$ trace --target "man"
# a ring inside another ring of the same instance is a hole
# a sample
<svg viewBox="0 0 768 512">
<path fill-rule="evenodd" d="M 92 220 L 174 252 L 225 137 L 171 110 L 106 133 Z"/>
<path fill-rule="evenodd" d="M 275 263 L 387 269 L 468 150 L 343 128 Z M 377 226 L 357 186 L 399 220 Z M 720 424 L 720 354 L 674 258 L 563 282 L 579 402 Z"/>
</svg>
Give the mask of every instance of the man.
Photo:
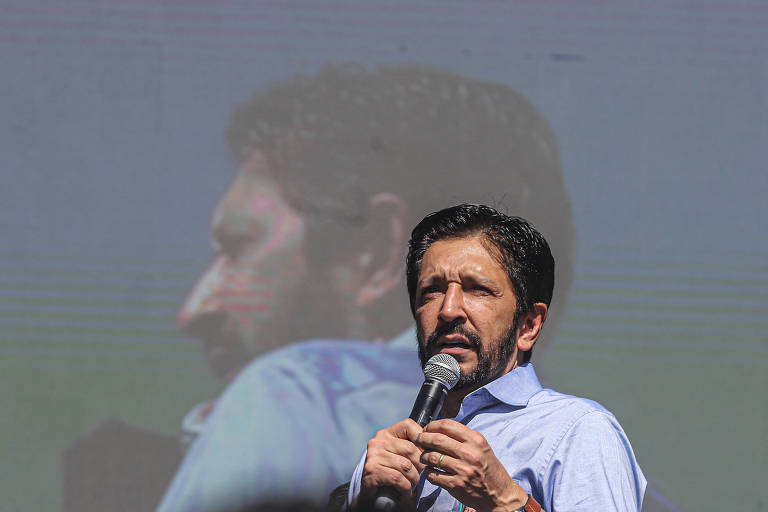
<svg viewBox="0 0 768 512">
<path fill-rule="evenodd" d="M 401 266 L 408 225 L 457 198 L 505 204 L 541 224 L 555 242 L 563 264 L 561 279 L 565 286 L 570 280 L 573 237 L 570 202 L 562 175 L 553 133 L 527 100 L 507 87 L 420 67 L 400 66 L 369 72 L 354 66 L 328 67 L 313 77 L 299 77 L 260 93 L 236 111 L 227 137 L 238 162 L 238 173 L 213 214 L 212 231 L 216 256 L 179 313 L 179 324 L 186 333 L 204 340 L 204 350 L 214 373 L 230 380 L 253 357 L 300 340 L 321 337 L 389 340 L 410 324 L 410 314 L 400 298 Z"/>
<path fill-rule="evenodd" d="M 228 139 L 240 162 L 237 177 L 215 210 L 212 229 L 217 253 L 213 263 L 191 293 L 178 319 L 185 333 L 204 339 L 204 349 L 213 371 L 232 382 L 212 407 L 201 407 L 195 415 L 201 434 L 194 442 L 159 508 L 163 511 L 238 510 L 292 500 L 309 503 L 323 503 L 329 491 L 349 478 L 362 444 L 375 431 L 406 415 L 423 376 L 416 360 L 411 315 L 401 296 L 407 225 L 457 198 L 508 205 L 543 226 L 563 264 L 558 267 L 559 301 L 563 300 L 570 282 L 573 233 L 570 207 L 552 131 L 529 103 L 508 87 L 410 65 L 369 71 L 349 66 L 327 68 L 316 74 L 276 85 L 236 111 Z"/>
<path fill-rule="evenodd" d="M 419 354 L 422 365 L 433 354 L 445 353 L 457 358 L 462 376 L 448 394 L 439 419 L 422 428 L 409 418 L 379 431 L 368 443 L 367 452 L 353 474 L 348 501 L 356 510 L 367 510 L 382 487 L 394 488 L 399 494 L 402 510 L 435 511 L 520 511 L 623 511 L 640 510 L 646 482 L 626 437 L 614 416 L 597 403 L 542 388 L 529 360 L 549 312 L 554 284 L 554 262 L 547 241 L 524 219 L 506 216 L 487 206 L 461 204 L 427 216 L 413 229 L 407 260 L 407 280 L 411 309 L 416 322 Z"/>
</svg>

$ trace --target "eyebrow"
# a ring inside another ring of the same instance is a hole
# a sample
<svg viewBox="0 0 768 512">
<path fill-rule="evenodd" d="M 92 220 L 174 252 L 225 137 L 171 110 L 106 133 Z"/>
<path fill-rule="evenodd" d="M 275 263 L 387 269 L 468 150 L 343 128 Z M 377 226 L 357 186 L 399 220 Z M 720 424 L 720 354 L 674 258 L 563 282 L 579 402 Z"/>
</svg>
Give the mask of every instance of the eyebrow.
<svg viewBox="0 0 768 512">
<path fill-rule="evenodd" d="M 472 272 L 460 272 L 460 277 L 462 281 L 468 281 L 479 284 L 498 286 L 497 281 L 491 278 L 485 277 Z M 417 286 L 424 286 L 438 282 L 446 281 L 443 273 L 436 273 L 418 281 L 417 282 Z"/>
</svg>

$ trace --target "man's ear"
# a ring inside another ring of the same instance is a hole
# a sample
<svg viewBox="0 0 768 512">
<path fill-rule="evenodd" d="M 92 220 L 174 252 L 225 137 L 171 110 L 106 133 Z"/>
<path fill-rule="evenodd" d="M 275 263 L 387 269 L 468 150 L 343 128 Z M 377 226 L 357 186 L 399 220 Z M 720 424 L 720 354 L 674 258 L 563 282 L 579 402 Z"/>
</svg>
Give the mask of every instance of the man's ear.
<svg viewBox="0 0 768 512">
<path fill-rule="evenodd" d="M 404 274 L 404 263 L 408 237 L 406 229 L 407 205 L 399 196 L 387 191 L 373 195 L 369 201 L 369 222 L 365 229 L 370 235 L 363 237 L 363 243 L 358 252 L 358 263 L 363 271 L 363 278 L 356 299 L 357 305 L 362 308 L 366 307 L 389 293 L 392 289 L 401 285 Z"/>
<path fill-rule="evenodd" d="M 520 352 L 528 351 L 532 349 L 540 334 L 548 312 L 548 306 L 544 303 L 535 303 L 530 311 L 523 315 L 517 328 L 517 347 Z"/>
</svg>

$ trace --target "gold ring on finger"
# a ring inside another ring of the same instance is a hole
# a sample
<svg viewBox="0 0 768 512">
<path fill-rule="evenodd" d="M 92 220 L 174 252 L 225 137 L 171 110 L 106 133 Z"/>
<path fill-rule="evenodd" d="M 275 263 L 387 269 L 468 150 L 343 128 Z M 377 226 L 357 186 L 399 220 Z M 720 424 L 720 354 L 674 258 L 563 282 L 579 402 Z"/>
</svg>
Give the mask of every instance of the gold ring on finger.
<svg viewBox="0 0 768 512">
<path fill-rule="evenodd" d="M 436 467 L 440 470 L 443 471 L 443 468 L 441 467 L 441 463 L 445 455 L 446 454 L 441 454 L 439 458 L 438 459 Z"/>
</svg>

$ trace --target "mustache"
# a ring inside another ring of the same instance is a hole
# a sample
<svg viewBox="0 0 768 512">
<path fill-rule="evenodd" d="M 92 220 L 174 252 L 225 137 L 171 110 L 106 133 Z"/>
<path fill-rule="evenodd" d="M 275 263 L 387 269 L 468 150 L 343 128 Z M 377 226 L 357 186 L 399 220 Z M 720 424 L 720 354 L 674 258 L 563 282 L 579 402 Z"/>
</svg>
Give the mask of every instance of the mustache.
<svg viewBox="0 0 768 512">
<path fill-rule="evenodd" d="M 477 351 L 481 351 L 481 339 L 477 334 L 468 330 L 457 322 L 451 322 L 444 324 L 438 325 L 436 329 L 430 334 L 426 341 L 426 348 L 432 347 L 440 337 L 451 334 L 459 334 L 465 337 L 468 341 L 470 346 Z"/>
</svg>

